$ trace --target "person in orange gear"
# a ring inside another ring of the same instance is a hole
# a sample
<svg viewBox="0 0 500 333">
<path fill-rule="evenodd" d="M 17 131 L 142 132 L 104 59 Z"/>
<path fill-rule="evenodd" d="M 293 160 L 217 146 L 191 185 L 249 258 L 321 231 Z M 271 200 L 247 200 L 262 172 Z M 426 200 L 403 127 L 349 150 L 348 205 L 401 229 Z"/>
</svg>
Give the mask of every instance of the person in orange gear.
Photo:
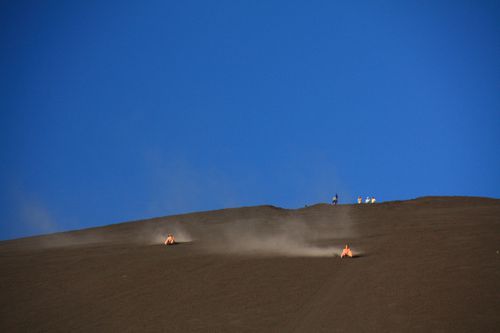
<svg viewBox="0 0 500 333">
<path fill-rule="evenodd" d="M 164 244 L 167 245 L 171 245 L 175 244 L 175 239 L 173 235 L 172 234 L 168 234 L 168 236 L 165 241 Z"/>
<path fill-rule="evenodd" d="M 351 257 L 351 259 L 353 255 L 351 250 L 347 244 L 346 245 L 342 252 L 341 257 L 342 258 L 346 256 Z"/>
</svg>

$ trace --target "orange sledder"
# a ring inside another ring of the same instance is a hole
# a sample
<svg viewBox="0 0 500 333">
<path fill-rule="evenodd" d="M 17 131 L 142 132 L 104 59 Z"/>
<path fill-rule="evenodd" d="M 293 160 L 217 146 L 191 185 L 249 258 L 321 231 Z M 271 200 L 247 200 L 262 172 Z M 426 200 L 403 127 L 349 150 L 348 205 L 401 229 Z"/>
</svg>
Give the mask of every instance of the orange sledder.
<svg viewBox="0 0 500 333">
<path fill-rule="evenodd" d="M 168 234 L 168 236 L 165 241 L 164 244 L 167 245 L 174 245 L 175 243 L 175 239 L 173 235 L 172 234 Z"/>
<path fill-rule="evenodd" d="M 353 255 L 352 252 L 348 245 L 346 243 L 346 245 L 342 252 L 341 257 L 342 258 L 346 256 L 351 257 L 352 259 Z"/>
</svg>

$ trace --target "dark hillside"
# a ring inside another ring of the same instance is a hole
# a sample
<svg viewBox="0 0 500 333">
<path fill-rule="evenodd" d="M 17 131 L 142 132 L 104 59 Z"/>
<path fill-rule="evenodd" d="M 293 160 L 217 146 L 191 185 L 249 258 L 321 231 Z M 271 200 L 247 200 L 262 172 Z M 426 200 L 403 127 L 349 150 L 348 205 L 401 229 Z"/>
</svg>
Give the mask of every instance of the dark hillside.
<svg viewBox="0 0 500 333">
<path fill-rule="evenodd" d="M 0 332 L 29 331 L 207 331 L 240 332 L 244 331 L 317 332 L 347 331 L 416 332 L 496 332 L 500 326 L 500 199 L 457 197 L 425 197 L 414 200 L 366 205 L 341 205 L 336 207 L 322 204 L 294 210 L 287 210 L 269 206 L 249 207 L 188 214 L 119 224 L 65 233 L 0 242 Z M 341 259 L 336 255 L 345 243 L 349 243 L 358 257 L 353 259 Z M 168 248 L 160 243 L 167 232 L 173 232 L 181 243 Z"/>
</svg>

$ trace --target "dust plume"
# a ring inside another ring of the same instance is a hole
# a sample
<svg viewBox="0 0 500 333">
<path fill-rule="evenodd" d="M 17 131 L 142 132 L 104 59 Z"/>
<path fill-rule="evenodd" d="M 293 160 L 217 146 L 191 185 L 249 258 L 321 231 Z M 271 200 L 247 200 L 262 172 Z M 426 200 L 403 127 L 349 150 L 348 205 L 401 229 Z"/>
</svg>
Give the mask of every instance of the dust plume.
<svg viewBox="0 0 500 333">
<path fill-rule="evenodd" d="M 168 234 L 173 234 L 177 243 L 183 243 L 192 242 L 193 238 L 190 232 L 183 226 L 179 223 L 172 222 L 158 227 L 144 227 L 136 236 L 136 242 L 140 244 L 154 245 L 155 244 L 163 244 Z"/>
<path fill-rule="evenodd" d="M 107 241 L 103 236 L 86 232 L 84 234 L 80 234 L 77 232 L 72 232 L 70 233 L 58 233 L 45 236 L 39 238 L 37 242 L 39 247 L 46 248 L 50 248 L 65 247 L 85 245 L 103 243 Z"/>
<path fill-rule="evenodd" d="M 354 236 L 349 216 L 345 214 L 340 214 L 333 220 L 326 220 L 309 218 L 282 218 L 269 221 L 252 219 L 242 220 L 216 226 L 209 234 L 216 233 L 212 237 L 214 242 L 205 244 L 205 249 L 212 252 L 231 254 L 304 257 L 329 257 L 341 254 L 343 240 L 348 239 Z"/>
</svg>

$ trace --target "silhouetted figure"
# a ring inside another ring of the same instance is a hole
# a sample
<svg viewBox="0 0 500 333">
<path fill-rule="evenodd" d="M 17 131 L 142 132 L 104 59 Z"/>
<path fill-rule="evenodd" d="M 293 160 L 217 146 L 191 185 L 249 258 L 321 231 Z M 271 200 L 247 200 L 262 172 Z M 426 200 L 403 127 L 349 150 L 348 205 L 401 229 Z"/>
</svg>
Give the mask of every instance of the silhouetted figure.
<svg viewBox="0 0 500 333">
<path fill-rule="evenodd" d="M 335 205 L 337 205 L 338 201 L 338 194 L 335 194 L 335 195 L 332 200 L 332 204 Z"/>
</svg>

